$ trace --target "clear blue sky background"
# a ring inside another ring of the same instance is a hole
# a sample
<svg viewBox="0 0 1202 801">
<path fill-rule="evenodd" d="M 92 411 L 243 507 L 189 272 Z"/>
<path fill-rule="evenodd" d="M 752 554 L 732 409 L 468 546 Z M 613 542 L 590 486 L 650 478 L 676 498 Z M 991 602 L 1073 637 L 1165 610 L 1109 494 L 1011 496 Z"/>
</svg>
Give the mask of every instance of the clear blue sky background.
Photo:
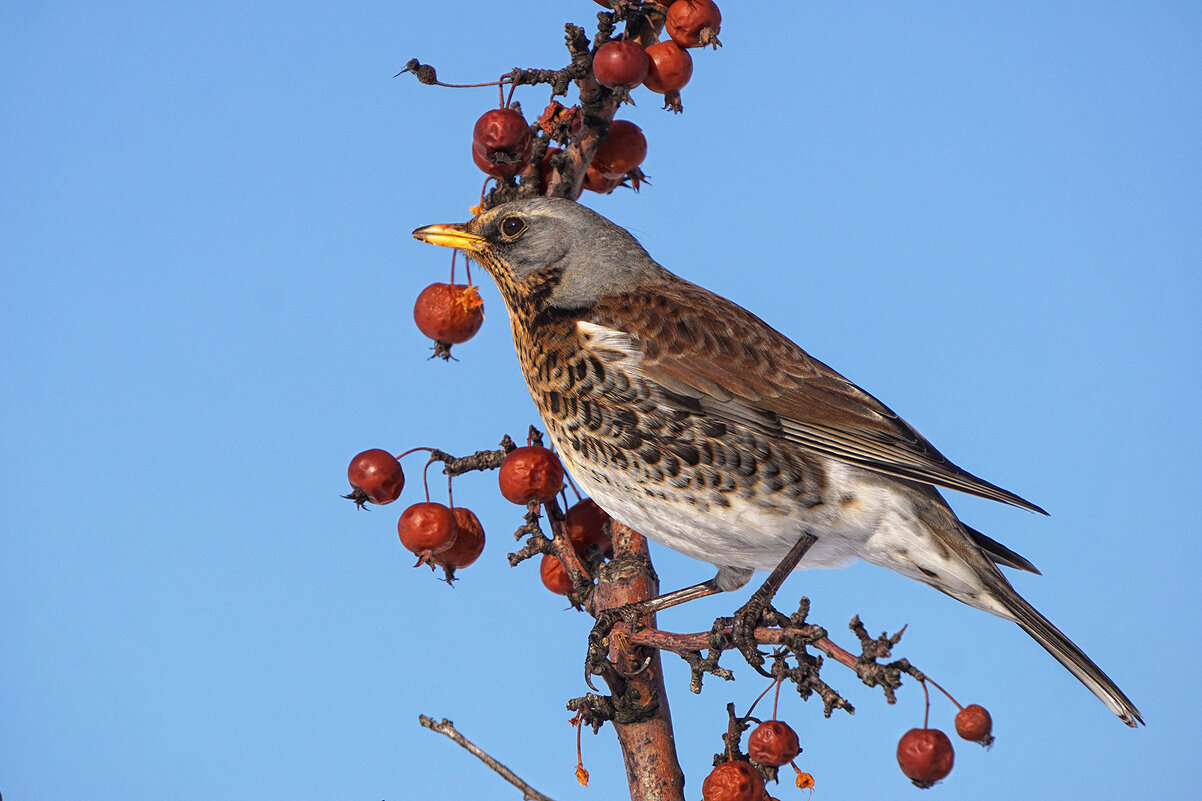
<svg viewBox="0 0 1202 801">
<path fill-rule="evenodd" d="M 453 590 L 411 564 L 394 535 L 401 504 L 361 514 L 344 500 L 346 461 L 364 447 L 477 450 L 535 422 L 494 287 L 484 287 L 488 322 L 453 364 L 433 360 L 409 313 L 420 288 L 447 275 L 447 253 L 410 240 L 415 226 L 466 219 L 483 177 L 469 159 L 470 127 L 497 94 L 425 87 L 395 72 L 416 55 L 451 81 L 487 81 L 514 66 L 561 66 L 563 22 L 592 23 L 592 0 L 445 3 L 0 3 L 0 260 L 3 264 L 0 380 L 0 789 L 7 800 L 518 798 L 451 742 L 417 727 L 418 713 L 447 718 L 543 791 L 558 799 L 624 798 L 622 766 L 611 731 L 583 739 L 591 789 L 574 784 L 575 741 L 563 703 L 581 692 L 586 619 L 541 588 L 533 565 L 505 566 L 519 516 L 484 474 L 457 481 L 456 500 L 477 510 L 491 537 L 483 558 Z M 955 771 L 931 798 L 1129 799 L 1177 796 L 1196 762 L 1199 599 L 1199 363 L 1202 358 L 1202 16 L 1196 3 L 726 3 L 722 51 L 699 53 L 682 117 L 663 112 L 649 92 L 623 113 L 647 131 L 649 188 L 585 200 L 633 231 L 665 265 L 743 303 L 895 408 L 958 463 L 1049 508 L 1050 518 L 956 496 L 962 517 L 1035 561 L 1045 575 L 1015 577 L 1018 588 L 1087 650 L 1142 707 L 1148 728 L 1129 731 L 1017 628 L 868 565 L 792 577 L 782 599 L 813 598 L 813 617 L 849 644 L 844 622 L 859 612 L 875 632 L 910 625 L 899 651 L 961 696 L 993 710 L 999 741 L 991 752 L 960 746 Z M 799 730 L 820 799 L 917 797 L 893 762 L 897 737 L 922 721 L 922 691 L 910 684 L 893 707 L 834 665 L 828 676 L 859 708 L 826 722 L 819 707 L 786 694 L 781 714 Z M 682 665 L 668 660 L 671 702 L 692 800 L 719 744 L 728 700 L 743 708 L 765 685 L 746 670 L 691 697 Z M 743 601 L 745 592 L 665 614 L 664 627 L 694 632 Z M 666 589 L 710 577 L 711 568 L 655 550 Z M 544 87 L 517 92 L 528 113 L 546 104 Z M 934 720 L 950 727 L 951 705 L 936 701 Z"/>
</svg>

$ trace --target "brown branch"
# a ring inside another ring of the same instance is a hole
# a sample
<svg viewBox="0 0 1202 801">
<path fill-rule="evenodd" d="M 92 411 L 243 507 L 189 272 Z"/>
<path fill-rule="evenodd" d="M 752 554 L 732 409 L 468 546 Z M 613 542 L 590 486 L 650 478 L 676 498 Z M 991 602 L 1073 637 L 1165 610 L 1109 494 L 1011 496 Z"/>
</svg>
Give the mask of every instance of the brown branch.
<svg viewBox="0 0 1202 801">
<path fill-rule="evenodd" d="M 517 198 L 541 195 L 576 199 L 581 195 L 586 171 L 597 149 L 604 140 L 617 110 L 623 102 L 632 102 L 626 89 L 612 90 L 597 83 L 592 72 L 592 58 L 597 49 L 613 37 L 617 24 L 625 23 L 623 37 L 648 46 L 656 41 L 665 23 L 666 4 L 634 2 L 615 0 L 610 11 L 597 13 L 597 31 L 591 42 L 583 27 L 566 23 L 564 40 L 571 62 L 559 69 L 514 68 L 495 82 L 458 86 L 521 85 L 550 85 L 552 105 L 556 96 L 566 96 L 571 85 L 576 84 L 580 106 L 574 109 L 580 116 L 579 130 L 574 130 L 562 153 L 556 155 L 550 162 L 552 168 L 545 184 L 541 174 L 542 161 L 550 141 L 563 139 L 540 130 L 537 122 L 530 126 L 536 138 L 530 162 L 517 178 L 496 178 L 496 186 L 482 197 L 481 208 L 486 209 Z M 440 82 L 434 67 L 412 58 L 398 74 L 411 73 L 423 84 L 454 86 Z M 636 167 L 625 180 L 636 192 L 646 177 Z M 669 103 L 676 111 L 680 110 L 678 99 L 674 105 Z"/>
<path fill-rule="evenodd" d="M 633 646 L 632 623 L 620 620 L 608 634 L 608 667 L 602 674 L 612 694 L 613 725 L 623 752 L 632 801 L 684 801 L 684 776 L 678 761 L 659 651 Z M 597 614 L 658 596 L 658 581 L 651 567 L 645 538 L 615 520 L 611 525 L 615 558 L 602 568 L 592 600 Z M 654 626 L 654 615 L 647 619 Z"/>
<path fill-rule="evenodd" d="M 505 458 L 516 446 L 509 436 L 505 434 L 500 443 L 500 447 L 495 450 L 480 450 L 471 455 L 463 457 L 456 457 L 438 449 L 430 449 L 430 459 L 444 462 L 444 474 L 454 477 L 470 471 L 498 469 Z"/>
<path fill-rule="evenodd" d="M 444 735 L 471 753 L 507 781 L 522 791 L 525 801 L 554 801 L 533 788 L 504 765 L 481 749 L 456 730 L 452 722 L 444 718 L 440 723 L 425 715 L 419 715 L 419 722 L 421 726 Z"/>
<path fill-rule="evenodd" d="M 860 674 L 860 659 L 824 636 L 815 640 L 808 639 L 812 634 L 811 627 L 801 629 L 789 628 L 784 629 L 759 627 L 754 630 L 755 642 L 765 645 L 787 645 L 790 638 L 799 637 L 807 639 L 808 643 L 828 656 Z M 683 634 L 654 629 L 642 629 L 631 636 L 632 644 L 670 651 L 681 656 L 709 648 L 712 634 L 708 632 Z M 730 634 L 732 629 L 728 626 L 720 632 Z"/>
</svg>

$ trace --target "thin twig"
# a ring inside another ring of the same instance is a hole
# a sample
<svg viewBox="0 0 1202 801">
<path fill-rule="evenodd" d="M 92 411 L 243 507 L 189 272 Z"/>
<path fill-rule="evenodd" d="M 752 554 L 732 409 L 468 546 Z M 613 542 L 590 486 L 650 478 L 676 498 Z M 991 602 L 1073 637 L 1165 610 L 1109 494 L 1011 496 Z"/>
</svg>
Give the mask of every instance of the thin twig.
<svg viewBox="0 0 1202 801">
<path fill-rule="evenodd" d="M 632 644 L 658 648 L 678 653 L 701 650 L 708 647 L 709 632 L 686 634 L 681 634 L 652 629 L 642 629 L 631 636 Z M 836 661 L 858 672 L 858 667 L 856 657 L 825 637 L 809 643 L 815 648 L 823 652 Z M 760 644 L 769 645 L 781 644 L 783 639 L 797 630 L 770 628 L 755 628 L 754 633 L 755 641 Z M 723 632 L 731 631 L 728 626 Z"/>
<path fill-rule="evenodd" d="M 504 765 L 485 752 L 457 731 L 451 721 L 444 719 L 439 722 L 425 715 L 419 715 L 419 721 L 422 726 L 444 735 L 471 753 L 506 780 L 522 791 L 525 801 L 554 801 L 548 797 L 538 792 Z"/>
</svg>

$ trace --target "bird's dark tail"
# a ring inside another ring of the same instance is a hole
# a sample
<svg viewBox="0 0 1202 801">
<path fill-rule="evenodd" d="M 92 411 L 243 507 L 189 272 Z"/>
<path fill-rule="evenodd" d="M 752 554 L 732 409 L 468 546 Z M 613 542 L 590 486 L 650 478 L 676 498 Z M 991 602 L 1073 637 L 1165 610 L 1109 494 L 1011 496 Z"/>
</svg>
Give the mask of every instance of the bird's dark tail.
<svg viewBox="0 0 1202 801">
<path fill-rule="evenodd" d="M 1007 585 L 1008 592 L 996 592 L 995 595 L 1011 613 L 1015 622 L 1063 665 L 1090 690 L 1127 725 L 1133 727 L 1143 724 L 1142 716 L 1136 707 L 1118 687 L 1085 653 L 1038 611 Z"/>
</svg>

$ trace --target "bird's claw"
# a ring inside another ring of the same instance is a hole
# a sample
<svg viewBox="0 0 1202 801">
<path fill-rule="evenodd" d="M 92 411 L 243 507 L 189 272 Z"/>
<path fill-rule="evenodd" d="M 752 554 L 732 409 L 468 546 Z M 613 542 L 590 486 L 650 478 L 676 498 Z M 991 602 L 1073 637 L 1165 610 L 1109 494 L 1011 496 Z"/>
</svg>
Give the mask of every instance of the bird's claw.
<svg viewBox="0 0 1202 801">
<path fill-rule="evenodd" d="M 740 652 L 748 664 L 759 673 L 771 679 L 771 675 L 761 667 L 765 662 L 765 655 L 759 651 L 755 636 L 755 629 L 760 625 L 765 610 L 764 605 L 754 595 L 747 603 L 736 611 L 731 619 L 731 633 L 733 644 Z"/>
<path fill-rule="evenodd" d="M 748 664 L 759 673 L 768 678 L 773 678 L 772 674 L 762 667 L 766 662 L 764 653 L 759 650 L 755 634 L 756 628 L 779 626 L 787 624 L 787 619 L 771 605 L 770 601 L 758 591 L 729 618 L 731 631 L 731 642 L 740 652 Z"/>
<path fill-rule="evenodd" d="M 615 669 L 609 660 L 609 637 L 615 625 L 621 622 L 636 623 L 642 616 L 644 611 L 641 604 L 632 603 L 598 612 L 596 621 L 588 637 L 588 646 L 586 658 L 586 682 L 591 689 L 596 690 L 591 681 L 591 675 L 602 675 Z"/>
</svg>

